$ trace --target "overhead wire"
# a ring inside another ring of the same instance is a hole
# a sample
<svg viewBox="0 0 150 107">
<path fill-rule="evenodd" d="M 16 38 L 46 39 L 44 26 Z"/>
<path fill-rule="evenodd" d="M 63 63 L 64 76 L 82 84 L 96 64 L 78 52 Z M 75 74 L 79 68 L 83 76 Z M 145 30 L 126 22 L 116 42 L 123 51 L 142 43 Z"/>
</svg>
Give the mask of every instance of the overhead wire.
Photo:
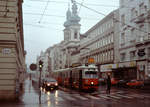
<svg viewBox="0 0 150 107">
<path fill-rule="evenodd" d="M 80 4 L 80 7 L 78 13 L 79 14 L 82 6 Z M 85 3 L 84 2 L 84 0 L 82 0 L 82 3 L 81 4 Z"/>
<path fill-rule="evenodd" d="M 51 0 L 48 0 L 44 10 L 39 21 L 39 24 L 41 22 L 46 10 L 50 1 Z"/>
<path fill-rule="evenodd" d="M 55 17 L 64 18 L 66 16 L 54 15 L 48 14 L 44 14 L 44 16 L 51 16 Z M 35 15 L 43 15 L 40 13 L 29 13 L 25 12 L 24 14 Z M 100 19 L 90 18 L 82 17 L 83 19 L 90 20 L 98 20 Z"/>
<path fill-rule="evenodd" d="M 115 18 L 112 18 L 115 20 L 122 24 L 123 24 L 129 27 L 135 28 L 135 29 L 145 33 L 149 33 L 149 32 L 142 30 L 136 27 L 134 27 L 130 25 L 119 20 Z M 94 12 L 104 16 L 106 17 L 107 15 L 103 13 L 88 7 L 80 3 L 76 2 L 78 4 Z M 109 17 L 109 16 L 108 15 L 108 17 Z"/>
</svg>

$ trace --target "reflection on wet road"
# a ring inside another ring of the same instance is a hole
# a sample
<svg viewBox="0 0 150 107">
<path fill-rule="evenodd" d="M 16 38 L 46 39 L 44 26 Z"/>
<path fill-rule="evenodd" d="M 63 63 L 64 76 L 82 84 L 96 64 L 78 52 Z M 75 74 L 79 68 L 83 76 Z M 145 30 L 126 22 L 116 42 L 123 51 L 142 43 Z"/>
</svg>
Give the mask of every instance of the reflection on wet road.
<svg viewBox="0 0 150 107">
<path fill-rule="evenodd" d="M 41 98 L 39 98 L 40 91 L 39 90 L 38 85 L 29 80 L 26 80 L 25 83 L 24 91 L 23 92 L 21 97 L 20 95 L 20 100 L 17 102 L 13 102 L 0 104 L 4 107 L 47 107 L 132 107 L 149 107 L 150 103 L 150 94 L 146 93 L 142 93 L 129 90 L 125 89 L 112 89 L 110 95 L 106 94 L 105 89 L 105 87 L 100 87 L 100 89 L 98 92 L 90 93 L 86 93 L 80 92 L 73 90 L 66 89 L 61 87 L 57 90 L 47 91 L 44 90 L 46 89 L 41 88 Z M 41 105 L 40 103 L 41 101 Z"/>
</svg>

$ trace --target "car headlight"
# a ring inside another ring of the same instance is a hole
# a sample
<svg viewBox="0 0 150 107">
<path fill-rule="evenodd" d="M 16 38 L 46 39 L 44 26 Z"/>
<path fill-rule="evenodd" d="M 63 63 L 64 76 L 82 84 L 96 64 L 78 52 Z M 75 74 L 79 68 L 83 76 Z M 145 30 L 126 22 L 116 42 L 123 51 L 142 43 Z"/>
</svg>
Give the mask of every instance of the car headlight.
<svg viewBox="0 0 150 107">
<path fill-rule="evenodd" d="M 55 83 L 55 86 L 58 86 L 58 83 Z"/>
<path fill-rule="evenodd" d="M 48 83 L 47 86 L 50 86 L 50 83 Z"/>
</svg>

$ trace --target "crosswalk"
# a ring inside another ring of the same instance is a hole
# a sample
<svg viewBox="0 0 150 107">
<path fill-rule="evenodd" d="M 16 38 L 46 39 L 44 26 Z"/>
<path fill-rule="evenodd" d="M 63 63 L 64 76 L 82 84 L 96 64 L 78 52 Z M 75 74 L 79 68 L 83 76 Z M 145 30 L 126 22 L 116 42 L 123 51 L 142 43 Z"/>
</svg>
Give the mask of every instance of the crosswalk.
<svg viewBox="0 0 150 107">
<path fill-rule="evenodd" d="M 58 97 L 61 97 L 61 102 L 62 100 L 66 101 L 67 100 L 71 101 L 75 101 L 79 100 L 77 101 L 81 100 L 83 101 L 86 100 L 84 101 L 89 100 L 96 100 L 94 101 L 99 100 L 111 100 L 115 101 L 119 100 L 118 101 L 122 99 L 129 99 L 127 100 L 136 99 L 143 99 L 147 98 L 145 99 L 150 99 L 150 96 L 146 95 L 143 95 L 139 93 L 139 94 L 134 93 L 130 94 L 129 93 L 127 94 L 128 93 L 125 94 L 121 92 L 115 92 L 117 93 L 105 94 L 99 94 L 95 95 L 89 94 L 86 93 L 81 95 L 82 94 L 76 93 L 72 94 L 68 94 L 66 93 L 65 95 L 61 95 Z"/>
</svg>

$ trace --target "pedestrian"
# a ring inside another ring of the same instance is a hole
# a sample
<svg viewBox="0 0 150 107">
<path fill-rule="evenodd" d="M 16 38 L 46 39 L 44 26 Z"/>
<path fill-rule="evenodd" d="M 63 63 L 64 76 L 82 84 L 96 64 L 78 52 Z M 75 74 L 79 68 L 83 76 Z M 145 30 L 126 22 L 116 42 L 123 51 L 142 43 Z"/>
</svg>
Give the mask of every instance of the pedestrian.
<svg viewBox="0 0 150 107">
<path fill-rule="evenodd" d="M 111 82 L 110 73 L 108 73 L 107 77 L 106 81 L 107 79 L 107 88 L 106 93 L 109 94 L 110 94 L 111 84 Z"/>
</svg>

